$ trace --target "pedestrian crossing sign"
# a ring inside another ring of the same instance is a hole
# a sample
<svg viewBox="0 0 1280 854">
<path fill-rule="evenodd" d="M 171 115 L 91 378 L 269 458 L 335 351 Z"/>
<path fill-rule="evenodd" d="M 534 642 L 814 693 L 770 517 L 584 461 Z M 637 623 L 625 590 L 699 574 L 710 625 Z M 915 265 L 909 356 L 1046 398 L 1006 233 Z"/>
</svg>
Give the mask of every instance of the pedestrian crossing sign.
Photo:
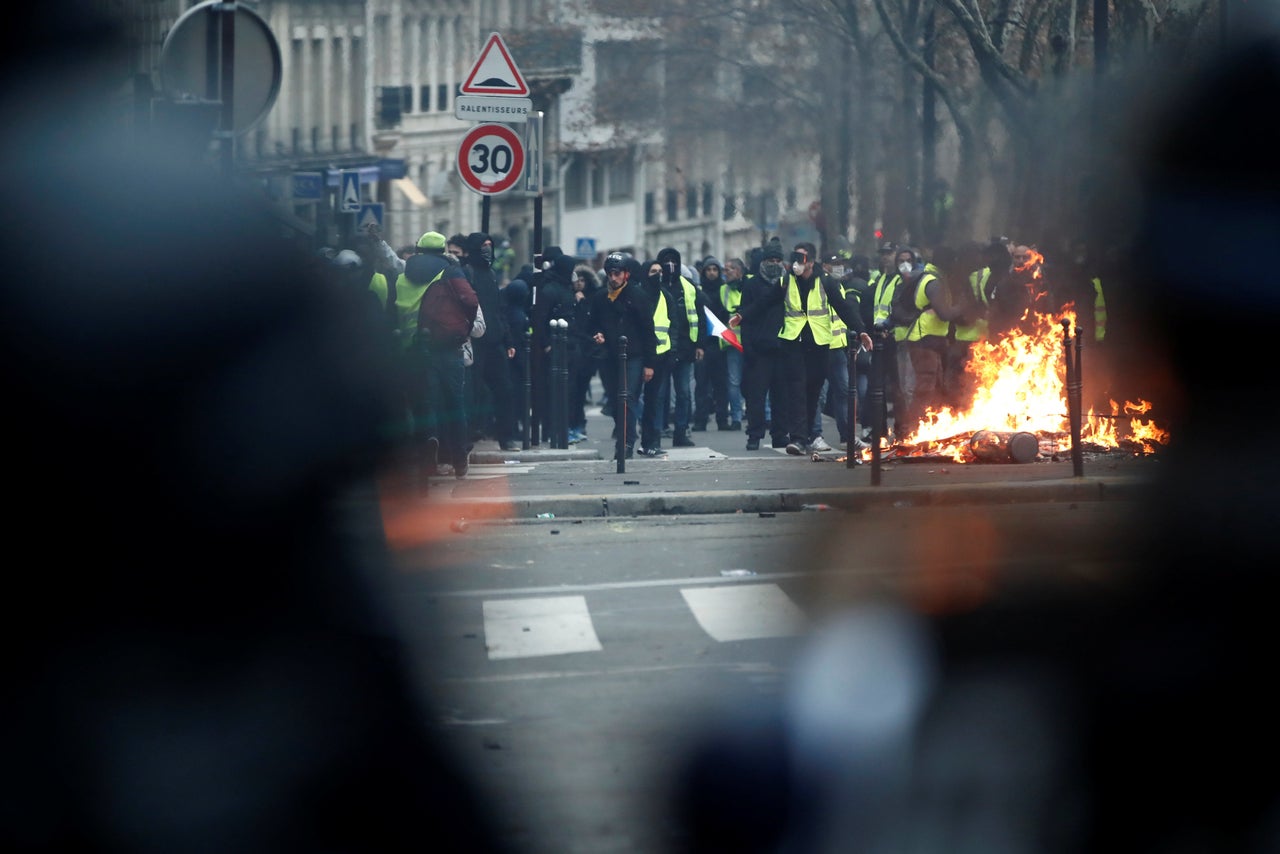
<svg viewBox="0 0 1280 854">
<path fill-rule="evenodd" d="M 357 227 L 362 230 L 371 225 L 375 225 L 381 228 L 383 224 L 384 214 L 384 204 L 380 203 L 365 203 L 361 205 L 357 218 Z"/>
<path fill-rule="evenodd" d="M 360 176 L 358 171 L 342 171 L 341 176 L 341 183 L 339 200 L 341 213 L 359 213 L 361 209 Z"/>
</svg>

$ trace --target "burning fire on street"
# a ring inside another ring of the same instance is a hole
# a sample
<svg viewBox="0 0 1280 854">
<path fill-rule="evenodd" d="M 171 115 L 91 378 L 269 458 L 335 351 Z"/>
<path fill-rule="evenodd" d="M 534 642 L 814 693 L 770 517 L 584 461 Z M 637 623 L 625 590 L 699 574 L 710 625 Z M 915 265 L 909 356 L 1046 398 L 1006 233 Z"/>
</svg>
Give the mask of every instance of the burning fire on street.
<svg viewBox="0 0 1280 854">
<path fill-rule="evenodd" d="M 962 463 L 1011 459 L 1021 462 L 1071 451 L 1071 437 L 1062 320 L 1066 318 L 1075 329 L 1075 314 L 1069 310 L 1058 316 L 1030 313 L 1021 329 L 975 344 L 967 373 L 973 396 L 967 408 L 929 410 L 914 431 L 886 450 L 890 458 L 943 457 Z M 1169 442 L 1169 435 L 1147 416 L 1153 406 L 1146 400 L 1119 402 L 1111 401 L 1109 412 L 1085 411 L 1081 421 L 1081 449 L 1087 452 L 1123 451 L 1137 455 L 1152 455 Z M 1031 444 L 1027 434 L 1035 435 L 1038 448 Z M 1021 449 L 1008 443 L 1022 439 Z"/>
</svg>

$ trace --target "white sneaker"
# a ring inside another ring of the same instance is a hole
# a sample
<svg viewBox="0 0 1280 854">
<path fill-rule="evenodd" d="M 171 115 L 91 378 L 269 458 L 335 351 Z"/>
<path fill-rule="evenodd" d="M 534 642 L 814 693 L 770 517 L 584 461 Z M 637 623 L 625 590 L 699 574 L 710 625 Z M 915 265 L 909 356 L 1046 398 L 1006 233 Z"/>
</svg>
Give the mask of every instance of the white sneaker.
<svg viewBox="0 0 1280 854">
<path fill-rule="evenodd" d="M 820 452 L 825 452 L 833 450 L 825 441 L 823 437 L 818 436 L 810 443 L 809 447 L 811 451 Z"/>
</svg>

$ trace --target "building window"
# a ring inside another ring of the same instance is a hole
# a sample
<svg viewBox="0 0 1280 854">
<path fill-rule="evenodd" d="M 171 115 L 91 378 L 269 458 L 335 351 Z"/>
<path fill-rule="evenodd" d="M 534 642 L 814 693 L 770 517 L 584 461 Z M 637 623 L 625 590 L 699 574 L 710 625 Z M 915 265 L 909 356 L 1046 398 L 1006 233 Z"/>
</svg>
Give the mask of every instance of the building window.
<svg viewBox="0 0 1280 854">
<path fill-rule="evenodd" d="M 412 86 L 405 85 L 400 87 L 401 97 L 401 109 L 402 113 L 409 113 L 413 112 L 414 104 L 413 90 Z"/>
<path fill-rule="evenodd" d="M 702 186 L 702 215 L 709 218 L 712 214 L 713 204 L 713 185 L 709 182 L 705 182 Z"/>
<path fill-rule="evenodd" d="M 599 161 L 591 161 L 588 165 L 590 175 L 591 195 L 591 206 L 603 206 L 606 201 L 605 194 L 606 170 Z"/>
<path fill-rule="evenodd" d="M 630 150 L 622 152 L 610 165 L 609 176 L 609 202 L 629 201 L 634 198 L 634 166 Z"/>
<path fill-rule="evenodd" d="M 439 84 L 437 87 L 437 111 L 446 112 L 448 108 L 448 84 Z"/>
<path fill-rule="evenodd" d="M 588 179 L 586 160 L 578 156 L 573 156 L 565 172 L 563 194 L 565 207 L 569 209 L 579 209 L 587 206 Z"/>
<path fill-rule="evenodd" d="M 311 152 L 316 153 L 320 152 L 320 128 L 313 125 L 310 129 L 310 148 Z"/>
<path fill-rule="evenodd" d="M 352 122 L 348 128 L 350 143 L 350 150 L 360 150 L 359 139 L 359 124 Z"/>
<path fill-rule="evenodd" d="M 797 189 L 793 186 L 788 186 L 786 189 L 786 206 L 789 211 L 795 209 L 797 202 Z"/>
<path fill-rule="evenodd" d="M 293 155 L 300 155 L 302 152 L 302 133 L 300 128 L 295 126 L 291 128 L 291 141 L 290 143 Z"/>
<path fill-rule="evenodd" d="M 667 191 L 666 197 L 667 221 L 676 221 L 678 218 L 678 210 L 679 206 L 678 191 L 672 189 Z"/>
<path fill-rule="evenodd" d="M 644 221 L 646 225 L 651 225 L 655 223 L 656 219 L 656 202 L 654 193 L 650 192 L 646 192 L 644 196 Z"/>
<path fill-rule="evenodd" d="M 420 99 L 420 111 L 424 113 L 431 111 L 431 87 L 428 85 L 421 86 L 419 95 Z"/>
<path fill-rule="evenodd" d="M 736 212 L 735 197 L 731 194 L 726 193 L 723 198 L 722 218 L 727 221 L 733 219 Z"/>
<path fill-rule="evenodd" d="M 686 189 L 686 206 L 687 216 L 692 219 L 698 217 L 699 197 L 698 190 L 694 187 L 690 187 Z"/>
</svg>

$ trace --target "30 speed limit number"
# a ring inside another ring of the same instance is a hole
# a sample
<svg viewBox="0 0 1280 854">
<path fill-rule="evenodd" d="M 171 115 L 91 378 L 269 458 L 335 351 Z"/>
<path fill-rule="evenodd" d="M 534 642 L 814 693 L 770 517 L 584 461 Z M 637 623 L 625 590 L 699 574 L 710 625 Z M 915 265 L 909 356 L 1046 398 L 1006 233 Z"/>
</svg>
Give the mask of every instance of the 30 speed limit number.
<svg viewBox="0 0 1280 854">
<path fill-rule="evenodd" d="M 518 134 L 505 125 L 490 123 L 478 125 L 467 133 L 458 149 L 457 162 L 458 172 L 464 184 L 473 191 L 485 195 L 500 194 L 512 188 L 520 178 L 523 171 L 525 158 L 524 145 Z"/>
</svg>

